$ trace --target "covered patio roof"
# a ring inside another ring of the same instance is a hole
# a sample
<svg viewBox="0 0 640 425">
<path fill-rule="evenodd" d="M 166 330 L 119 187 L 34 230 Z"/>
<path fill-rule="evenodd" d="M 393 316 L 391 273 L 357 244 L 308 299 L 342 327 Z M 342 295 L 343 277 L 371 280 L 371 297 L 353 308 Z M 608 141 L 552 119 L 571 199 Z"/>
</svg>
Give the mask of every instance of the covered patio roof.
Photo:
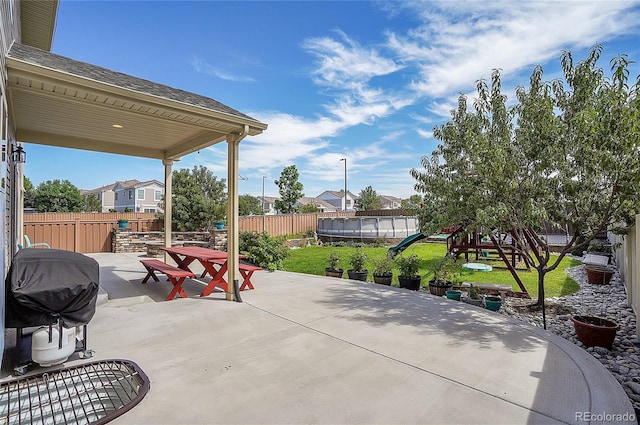
<svg viewBox="0 0 640 425">
<path fill-rule="evenodd" d="M 213 99 L 61 56 L 29 46 L 14 43 L 7 56 L 8 97 L 18 141 L 39 144 L 167 160 L 176 160 L 185 155 L 225 140 L 228 134 L 243 134 L 246 125 L 250 136 L 260 134 L 268 126 Z"/>
<path fill-rule="evenodd" d="M 13 43 L 6 57 L 8 102 L 17 141 L 29 143 L 159 159 L 164 164 L 165 186 L 165 246 L 171 246 L 171 188 L 172 164 L 183 156 L 223 141 L 228 143 L 228 207 L 227 218 L 228 224 L 229 282 L 237 281 L 238 255 L 238 163 L 239 143 L 244 137 L 258 135 L 266 129 L 267 125 L 213 99 L 54 54 L 31 46 Z M 231 300 L 236 298 L 231 288 L 226 297 Z"/>
</svg>

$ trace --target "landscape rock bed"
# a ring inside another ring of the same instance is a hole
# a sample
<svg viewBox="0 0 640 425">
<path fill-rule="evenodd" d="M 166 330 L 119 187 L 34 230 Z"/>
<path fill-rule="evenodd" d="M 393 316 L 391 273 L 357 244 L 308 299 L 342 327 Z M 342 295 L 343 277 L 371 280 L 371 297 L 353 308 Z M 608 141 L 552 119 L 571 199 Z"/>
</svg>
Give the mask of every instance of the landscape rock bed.
<svg viewBox="0 0 640 425">
<path fill-rule="evenodd" d="M 627 297 L 624 285 L 617 270 L 608 285 L 596 285 L 588 284 L 585 266 L 581 265 L 567 270 L 567 274 L 580 283 L 580 290 L 573 294 L 561 297 L 550 298 L 546 299 L 546 318 L 548 330 L 583 348 L 602 363 L 620 383 L 627 394 L 636 411 L 636 415 L 640 415 L 640 342 L 636 336 L 636 317 L 631 307 L 627 305 Z M 573 314 L 598 316 L 614 320 L 620 325 L 611 351 L 602 347 L 587 348 L 577 339 L 571 318 Z M 543 327 L 542 312 L 532 311 L 528 306 L 534 301 L 509 298 L 500 311 L 500 313 L 525 321 L 537 327 Z"/>
</svg>

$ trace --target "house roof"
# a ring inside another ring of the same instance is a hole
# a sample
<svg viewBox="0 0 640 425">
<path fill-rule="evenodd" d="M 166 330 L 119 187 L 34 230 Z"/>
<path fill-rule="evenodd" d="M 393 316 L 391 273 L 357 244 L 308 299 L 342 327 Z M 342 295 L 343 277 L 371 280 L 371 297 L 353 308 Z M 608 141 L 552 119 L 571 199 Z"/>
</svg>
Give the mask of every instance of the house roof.
<svg viewBox="0 0 640 425">
<path fill-rule="evenodd" d="M 317 197 L 319 197 L 325 194 L 329 194 L 337 198 L 344 198 L 344 192 L 343 190 L 339 191 L 334 191 L 328 190 L 323 192 Z M 352 198 L 353 199 L 358 198 L 354 194 L 349 191 L 347 191 L 347 196 Z"/>
<path fill-rule="evenodd" d="M 329 209 L 335 211 L 336 207 L 321 199 L 313 197 L 303 197 L 298 200 L 298 204 L 303 205 L 311 204 L 315 204 L 324 208 L 325 209 Z"/>
<path fill-rule="evenodd" d="M 174 160 L 190 153 L 225 140 L 228 135 L 257 135 L 266 129 L 267 125 L 213 99 L 61 56 L 30 46 L 14 43 L 9 50 L 6 60 L 8 75 L 7 84 L 17 140 L 24 142 L 153 158 Z"/>
</svg>

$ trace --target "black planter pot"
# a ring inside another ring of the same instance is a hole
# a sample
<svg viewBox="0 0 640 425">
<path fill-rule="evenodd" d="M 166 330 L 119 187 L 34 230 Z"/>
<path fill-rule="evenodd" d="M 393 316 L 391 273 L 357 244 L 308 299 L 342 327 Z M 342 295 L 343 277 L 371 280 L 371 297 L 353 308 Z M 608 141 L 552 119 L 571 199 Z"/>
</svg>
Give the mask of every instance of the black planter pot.
<svg viewBox="0 0 640 425">
<path fill-rule="evenodd" d="M 343 269 L 339 269 L 337 270 L 329 268 L 325 268 L 325 276 L 332 277 L 342 278 L 343 274 Z"/>
<path fill-rule="evenodd" d="M 384 274 L 375 274 L 374 272 L 373 277 L 375 283 L 390 286 L 392 282 L 393 275 L 392 273 Z"/>
<path fill-rule="evenodd" d="M 446 293 L 446 291 L 451 289 L 453 285 L 452 283 L 440 284 L 430 280 L 429 285 L 429 290 L 432 295 L 439 296 L 444 296 Z"/>
<path fill-rule="evenodd" d="M 405 277 L 401 277 L 399 276 L 398 278 L 400 287 L 403 288 L 416 291 L 420 289 L 421 277 L 409 278 Z"/>
<path fill-rule="evenodd" d="M 347 270 L 349 279 L 354 280 L 365 281 L 366 283 L 368 276 L 368 270 L 359 271 L 351 270 Z"/>
</svg>

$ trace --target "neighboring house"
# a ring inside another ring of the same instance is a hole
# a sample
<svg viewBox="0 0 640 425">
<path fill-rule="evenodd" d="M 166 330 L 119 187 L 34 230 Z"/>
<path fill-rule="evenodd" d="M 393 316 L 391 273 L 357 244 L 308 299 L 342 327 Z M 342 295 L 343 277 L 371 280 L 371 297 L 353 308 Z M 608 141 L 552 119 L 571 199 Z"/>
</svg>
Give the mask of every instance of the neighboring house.
<svg viewBox="0 0 640 425">
<path fill-rule="evenodd" d="M 389 210 L 399 209 L 402 201 L 402 199 L 389 195 L 380 195 L 379 198 L 382 204 L 382 209 Z"/>
<path fill-rule="evenodd" d="M 276 209 L 275 208 L 275 202 L 278 198 L 277 197 L 273 197 L 265 196 L 264 198 L 261 196 L 256 196 L 257 199 L 261 202 L 263 211 L 265 215 L 273 215 L 278 213 Z"/>
<path fill-rule="evenodd" d="M 99 211 L 104 213 L 114 209 L 114 193 L 113 188 L 115 184 L 112 184 L 89 190 L 80 189 L 81 196 L 93 195 L 100 201 L 101 205 L 101 211 Z"/>
<path fill-rule="evenodd" d="M 141 182 L 134 180 L 120 182 L 116 182 L 113 189 L 114 195 L 114 210 L 121 212 L 127 209 L 133 212 L 140 212 L 153 213 L 162 211 L 158 204 L 162 201 L 164 189 L 164 185 L 160 182 L 156 180 Z"/>
<path fill-rule="evenodd" d="M 327 212 L 334 212 L 339 211 L 338 209 L 329 203 L 318 198 L 310 197 L 304 197 L 300 199 L 295 205 L 300 207 L 304 205 L 310 204 L 314 204 L 320 210 L 318 211 L 324 213 Z"/>
<path fill-rule="evenodd" d="M 127 208 L 133 212 L 145 212 L 149 213 L 162 212 L 162 210 L 159 206 L 164 192 L 164 185 L 160 182 L 156 180 L 142 182 L 135 180 L 118 181 L 114 183 L 94 189 L 80 191 L 82 195 L 94 194 L 100 201 L 102 206 L 102 212 L 108 212 L 114 210 L 122 212 Z"/>
<path fill-rule="evenodd" d="M 346 204 L 346 209 L 344 204 L 345 202 L 345 193 L 342 189 L 341 191 L 326 191 L 317 196 L 316 199 L 322 200 L 330 205 L 336 209 L 336 211 L 345 211 L 354 210 L 355 201 L 358 197 L 354 195 L 351 192 L 347 191 Z"/>
</svg>

